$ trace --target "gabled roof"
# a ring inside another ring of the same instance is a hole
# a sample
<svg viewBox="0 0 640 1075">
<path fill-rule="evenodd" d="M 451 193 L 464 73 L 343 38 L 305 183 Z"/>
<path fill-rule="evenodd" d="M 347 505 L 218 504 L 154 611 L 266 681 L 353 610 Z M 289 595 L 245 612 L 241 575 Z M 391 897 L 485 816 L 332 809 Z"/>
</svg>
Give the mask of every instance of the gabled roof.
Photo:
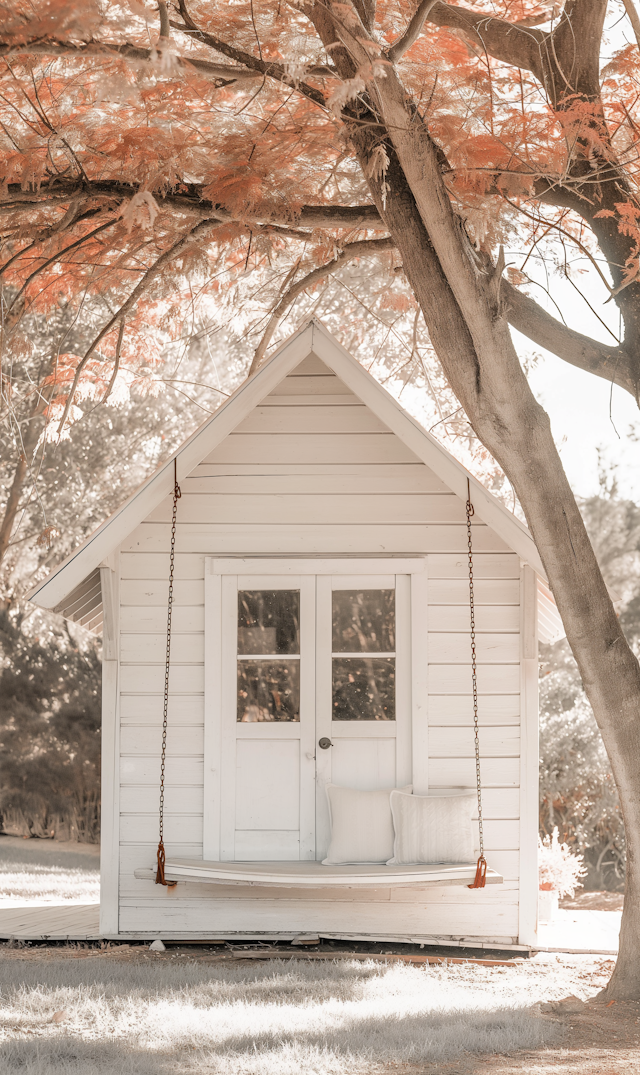
<svg viewBox="0 0 640 1075">
<path fill-rule="evenodd" d="M 314 354 L 325 363 L 378 418 L 462 500 L 466 500 L 468 480 L 476 516 L 485 523 L 544 580 L 545 574 L 537 549 L 527 528 L 496 498 L 483 487 L 443 446 L 400 406 L 369 372 L 346 351 L 318 320 L 313 319 L 291 336 L 250 379 L 246 380 L 220 408 L 152 475 L 45 580 L 34 587 L 28 597 L 38 605 L 77 618 L 67 607 L 70 596 L 76 609 L 78 594 L 89 581 L 95 580 L 98 567 L 173 489 L 175 459 L 178 481 L 187 476 L 290 373 L 309 355 Z M 93 602 L 89 617 L 95 622 Z"/>
</svg>

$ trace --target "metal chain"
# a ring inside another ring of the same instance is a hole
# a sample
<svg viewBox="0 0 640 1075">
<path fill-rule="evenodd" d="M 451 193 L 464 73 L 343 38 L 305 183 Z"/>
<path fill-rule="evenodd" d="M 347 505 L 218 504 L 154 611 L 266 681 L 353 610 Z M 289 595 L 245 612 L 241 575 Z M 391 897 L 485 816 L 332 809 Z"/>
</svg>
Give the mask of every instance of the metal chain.
<svg viewBox="0 0 640 1075">
<path fill-rule="evenodd" d="M 474 724 L 474 738 L 479 828 L 479 840 L 480 858 L 484 859 L 484 846 L 480 760 L 478 704 L 476 639 L 475 626 L 474 581 L 471 519 L 474 514 L 474 510 L 471 500 L 469 479 L 467 479 L 468 491 L 468 496 L 466 504 L 466 513 L 468 556 L 471 656 L 473 704 Z"/>
<path fill-rule="evenodd" d="M 176 882 L 166 882 L 164 875 L 165 856 L 163 839 L 164 831 L 164 787 L 165 777 L 169 687 L 173 592 L 175 557 L 175 547 L 177 512 L 177 502 L 181 495 L 181 491 L 177 479 L 177 460 L 174 459 L 174 479 L 173 506 L 171 530 L 170 554 L 166 642 L 162 734 L 160 781 L 158 865 L 156 882 L 171 887 Z"/>
</svg>

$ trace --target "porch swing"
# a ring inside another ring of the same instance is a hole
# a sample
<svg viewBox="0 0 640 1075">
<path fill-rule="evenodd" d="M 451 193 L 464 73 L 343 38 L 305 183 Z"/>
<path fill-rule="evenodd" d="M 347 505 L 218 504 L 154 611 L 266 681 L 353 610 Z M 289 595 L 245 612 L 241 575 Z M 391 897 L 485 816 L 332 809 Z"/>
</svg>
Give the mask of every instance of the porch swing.
<svg viewBox="0 0 640 1075">
<path fill-rule="evenodd" d="M 476 863 L 426 863 L 394 865 L 380 863 L 327 865 L 318 861 L 208 861 L 166 856 L 164 845 L 164 793 L 174 574 L 177 503 L 181 495 L 174 461 L 174 483 L 171 534 L 161 756 L 159 810 L 159 837 L 155 883 L 171 888 L 179 882 L 187 882 L 268 887 L 281 889 L 318 888 L 355 888 L 466 885 L 469 889 L 483 888 L 488 884 L 502 884 L 504 878 L 488 867 L 484 852 L 484 843 L 479 732 L 473 560 L 471 520 L 474 514 L 469 479 L 466 506 L 470 623 L 470 633 L 476 786 L 479 832 L 479 856 Z M 140 879 L 154 879 L 154 871 L 150 869 L 136 869 L 135 876 Z"/>
</svg>

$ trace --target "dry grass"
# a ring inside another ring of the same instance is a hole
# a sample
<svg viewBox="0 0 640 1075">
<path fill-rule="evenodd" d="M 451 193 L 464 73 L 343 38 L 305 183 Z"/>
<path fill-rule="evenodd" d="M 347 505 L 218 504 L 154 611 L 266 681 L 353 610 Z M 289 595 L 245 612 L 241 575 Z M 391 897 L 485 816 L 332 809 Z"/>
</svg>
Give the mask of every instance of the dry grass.
<svg viewBox="0 0 640 1075">
<path fill-rule="evenodd" d="M 579 960 L 547 965 L 539 963 L 492 969 L 471 965 L 420 967 L 353 962 L 308 963 L 275 961 L 258 965 L 202 964 L 184 956 L 165 956 L 132 963 L 97 958 L 0 961 L 0 1071 L 32 1075 L 244 1075 L 364 1075 L 407 1064 L 447 1061 L 465 1054 L 495 1054 L 543 1047 L 557 1034 L 557 1027 L 538 1013 L 537 1003 L 572 993 L 588 998 L 606 979 Z"/>
<path fill-rule="evenodd" d="M 49 902 L 58 904 L 67 902 L 90 903 L 99 901 L 99 859 L 94 850 L 77 845 L 71 849 L 57 845 L 55 841 L 23 840 L 4 836 L 0 841 L 0 905 Z"/>
</svg>

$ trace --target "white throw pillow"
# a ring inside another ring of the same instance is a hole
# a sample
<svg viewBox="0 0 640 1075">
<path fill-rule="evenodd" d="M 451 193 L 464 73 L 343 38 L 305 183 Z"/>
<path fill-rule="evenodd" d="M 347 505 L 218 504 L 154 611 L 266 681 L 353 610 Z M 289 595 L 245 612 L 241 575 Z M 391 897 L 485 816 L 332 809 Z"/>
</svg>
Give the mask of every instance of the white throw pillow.
<svg viewBox="0 0 640 1075">
<path fill-rule="evenodd" d="M 390 803 L 391 789 L 370 791 L 347 788 L 328 783 L 327 790 L 331 822 L 331 839 L 329 848 L 323 864 L 328 865 L 368 863 L 385 863 L 394 850 L 394 834 Z M 409 785 L 402 790 L 409 798 L 413 787 Z"/>
<path fill-rule="evenodd" d="M 388 865 L 405 864 L 467 863 L 475 860 L 472 820 L 476 799 L 473 794 L 455 795 L 416 796 L 403 794 L 402 790 L 395 790 L 389 795 L 395 833 L 393 857 L 388 860 Z"/>
</svg>

